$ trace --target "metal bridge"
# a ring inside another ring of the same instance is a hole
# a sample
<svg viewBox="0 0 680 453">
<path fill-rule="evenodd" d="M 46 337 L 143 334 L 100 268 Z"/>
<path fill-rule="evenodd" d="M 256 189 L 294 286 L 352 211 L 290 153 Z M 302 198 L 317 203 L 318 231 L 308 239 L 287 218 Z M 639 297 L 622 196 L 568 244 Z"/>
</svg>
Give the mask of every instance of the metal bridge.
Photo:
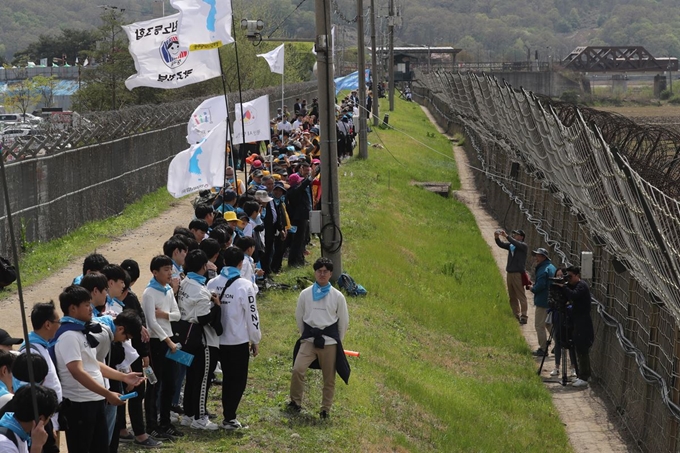
<svg viewBox="0 0 680 453">
<path fill-rule="evenodd" d="M 655 72 L 678 71 L 678 60 L 674 57 L 655 58 L 643 46 L 588 46 L 575 48 L 562 62 L 564 68 L 581 72 Z"/>
</svg>

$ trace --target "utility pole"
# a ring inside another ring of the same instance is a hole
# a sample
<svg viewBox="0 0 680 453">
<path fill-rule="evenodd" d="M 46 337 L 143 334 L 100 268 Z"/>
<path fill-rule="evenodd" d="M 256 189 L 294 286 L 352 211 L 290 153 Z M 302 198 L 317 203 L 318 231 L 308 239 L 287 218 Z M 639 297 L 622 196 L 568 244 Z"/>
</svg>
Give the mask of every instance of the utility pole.
<svg viewBox="0 0 680 453">
<path fill-rule="evenodd" d="M 321 213 L 321 247 L 322 255 L 332 260 L 334 264 L 333 280 L 337 280 L 342 272 L 340 221 L 337 155 L 337 140 L 335 114 L 334 72 L 331 52 L 332 45 L 330 13 L 331 9 L 330 0 L 315 0 L 317 68 L 319 111 L 321 158 L 321 182 L 322 186 Z"/>
<path fill-rule="evenodd" d="M 394 92 L 395 88 L 394 71 L 394 24 L 395 20 L 394 11 L 394 0 L 389 0 L 389 15 L 388 19 L 389 37 L 389 60 L 388 64 L 389 78 L 389 110 L 394 112 Z"/>
<path fill-rule="evenodd" d="M 359 110 L 359 157 L 363 159 L 368 158 L 367 141 L 367 128 L 368 124 L 364 110 L 366 106 L 366 94 L 365 71 L 366 66 L 365 55 L 364 28 L 364 11 L 363 0 L 357 0 L 357 17 L 358 39 L 358 73 L 359 101 L 360 105 Z"/>
<path fill-rule="evenodd" d="M 372 104 L 373 124 L 376 128 L 379 124 L 379 109 L 378 84 L 381 80 L 378 76 L 379 70 L 377 60 L 377 54 L 376 25 L 375 20 L 376 22 L 375 0 L 370 0 L 371 18 L 371 29 L 372 65 Z"/>
</svg>

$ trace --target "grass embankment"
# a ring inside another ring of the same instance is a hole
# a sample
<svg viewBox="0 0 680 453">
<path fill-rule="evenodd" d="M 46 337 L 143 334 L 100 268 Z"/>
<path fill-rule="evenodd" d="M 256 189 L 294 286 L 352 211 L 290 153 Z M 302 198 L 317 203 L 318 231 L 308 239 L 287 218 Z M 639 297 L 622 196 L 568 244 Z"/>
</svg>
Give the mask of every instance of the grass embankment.
<svg viewBox="0 0 680 453">
<path fill-rule="evenodd" d="M 391 114 L 390 123 L 441 151 L 444 155 L 433 153 L 394 130 L 377 130 L 389 151 L 369 147 L 370 160 L 363 162 L 355 160 L 340 167 L 344 268 L 370 292 L 366 298 L 348 298 L 351 321 L 344 347 L 361 352 L 361 358 L 349 358 L 353 369 L 349 387 L 337 379 L 335 403 L 330 421 L 323 423 L 318 420 L 321 389 L 320 371 L 309 371 L 302 416 L 290 416 L 281 411 L 288 400 L 292 348 L 297 335 L 293 316 L 298 292 L 271 292 L 258 298 L 263 334 L 260 356 L 252 360 L 248 385 L 238 416 L 251 428 L 231 435 L 220 432 L 192 432 L 166 450 L 176 452 L 254 451 L 263 452 L 374 452 L 378 451 L 455 452 L 570 451 L 568 441 L 550 397 L 535 372 L 535 364 L 506 303 L 504 283 L 468 209 L 452 199 L 446 199 L 411 185 L 411 181 L 450 181 L 459 185 L 449 142 L 438 134 L 416 105 L 398 101 L 397 110 Z M 278 276 L 279 281 L 294 282 L 297 275 L 313 276 L 310 268 Z M 219 391 L 212 389 L 210 408 L 219 413 Z M 314 259 L 319 249 L 315 246 L 309 259 Z M 368 140 L 379 143 L 375 133 Z"/>
<path fill-rule="evenodd" d="M 143 197 L 138 201 L 126 207 L 120 215 L 106 219 L 88 223 L 69 234 L 60 238 L 44 243 L 39 242 L 24 244 L 25 252 L 20 259 L 20 266 L 22 285 L 28 286 L 67 266 L 76 257 L 90 253 L 96 248 L 127 232 L 140 226 L 145 222 L 157 216 L 171 207 L 175 201 L 165 187 Z M 0 294 L 0 299 L 16 292 L 16 282 Z"/>
</svg>

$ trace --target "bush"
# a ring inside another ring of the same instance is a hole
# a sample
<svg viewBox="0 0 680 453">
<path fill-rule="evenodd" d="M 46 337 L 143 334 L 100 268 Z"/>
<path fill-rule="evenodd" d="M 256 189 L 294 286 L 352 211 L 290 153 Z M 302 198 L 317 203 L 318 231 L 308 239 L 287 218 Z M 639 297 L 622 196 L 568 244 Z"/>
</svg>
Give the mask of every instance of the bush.
<svg viewBox="0 0 680 453">
<path fill-rule="evenodd" d="M 570 91 L 566 91 L 561 94 L 560 99 L 564 102 L 575 104 L 577 104 L 579 99 L 579 93 L 575 91 L 571 90 Z"/>
<path fill-rule="evenodd" d="M 664 89 L 666 90 L 661 91 L 659 95 L 659 98 L 662 100 L 668 100 L 671 98 L 672 94 L 669 89 Z"/>
</svg>

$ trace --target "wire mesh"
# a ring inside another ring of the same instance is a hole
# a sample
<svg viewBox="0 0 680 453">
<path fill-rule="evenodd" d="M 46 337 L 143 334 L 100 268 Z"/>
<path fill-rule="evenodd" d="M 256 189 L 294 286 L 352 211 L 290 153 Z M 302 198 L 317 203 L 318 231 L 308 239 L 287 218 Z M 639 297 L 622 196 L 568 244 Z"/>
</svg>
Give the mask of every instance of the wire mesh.
<svg viewBox="0 0 680 453">
<path fill-rule="evenodd" d="M 612 403 L 643 451 L 677 451 L 680 418 L 678 369 L 680 302 L 680 206 L 676 199 L 680 192 L 677 162 L 680 145 L 680 133 L 657 126 L 640 126 L 620 116 L 551 101 L 497 82 L 489 76 L 441 72 L 426 75 L 421 86 L 414 87 L 414 97 L 430 108 L 440 124 L 466 135 L 466 151 L 481 170 L 475 176 L 475 183 L 484 192 L 488 208 L 505 227 L 522 228 L 527 232 L 527 242 L 535 246 L 544 245 L 552 248 L 562 264 L 579 264 L 581 251 L 593 251 L 594 273 L 590 282 L 595 309 L 596 340 L 591 353 L 594 373 Z M 520 163 L 518 177 L 508 177 L 512 163 Z"/>
</svg>

